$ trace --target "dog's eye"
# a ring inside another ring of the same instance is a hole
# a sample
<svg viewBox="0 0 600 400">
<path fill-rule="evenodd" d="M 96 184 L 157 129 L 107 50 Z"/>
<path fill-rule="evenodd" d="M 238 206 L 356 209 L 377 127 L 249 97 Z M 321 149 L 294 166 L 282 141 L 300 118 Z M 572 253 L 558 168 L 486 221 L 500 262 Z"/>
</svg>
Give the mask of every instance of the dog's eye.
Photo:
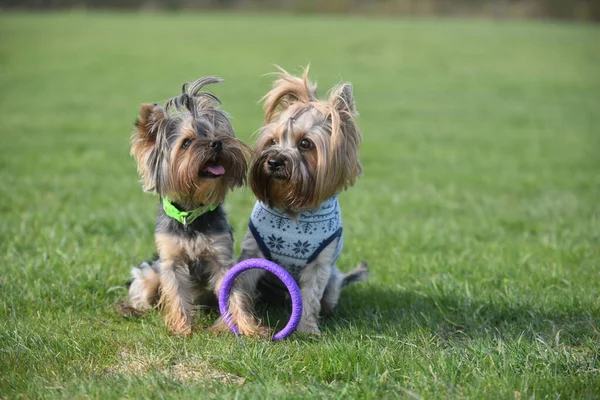
<svg viewBox="0 0 600 400">
<path fill-rule="evenodd" d="M 277 144 L 278 143 L 274 140 L 276 139 L 271 139 L 269 143 L 270 143 L 270 146 L 273 146 Z"/>
<path fill-rule="evenodd" d="M 299 146 L 301 149 L 306 150 L 311 148 L 312 146 L 312 145 L 311 141 L 307 139 L 303 139 L 300 143 Z"/>
<path fill-rule="evenodd" d="M 189 138 L 187 139 L 185 139 L 182 144 L 182 148 L 185 149 L 189 147 L 193 141 L 193 139 Z"/>
</svg>

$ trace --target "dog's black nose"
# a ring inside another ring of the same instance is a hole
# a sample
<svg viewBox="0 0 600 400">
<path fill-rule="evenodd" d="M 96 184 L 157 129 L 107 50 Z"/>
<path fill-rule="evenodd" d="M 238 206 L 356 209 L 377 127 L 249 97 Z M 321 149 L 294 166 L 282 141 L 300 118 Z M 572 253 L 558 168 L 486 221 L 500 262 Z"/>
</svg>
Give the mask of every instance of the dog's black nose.
<svg viewBox="0 0 600 400">
<path fill-rule="evenodd" d="M 221 150 L 222 148 L 222 142 L 219 140 L 215 140 L 210 143 L 210 147 L 216 150 Z"/>
<path fill-rule="evenodd" d="M 271 171 L 275 171 L 279 169 L 284 166 L 285 163 L 283 159 L 279 158 L 276 158 L 272 157 L 274 158 L 269 158 L 267 161 L 268 166 Z"/>
</svg>

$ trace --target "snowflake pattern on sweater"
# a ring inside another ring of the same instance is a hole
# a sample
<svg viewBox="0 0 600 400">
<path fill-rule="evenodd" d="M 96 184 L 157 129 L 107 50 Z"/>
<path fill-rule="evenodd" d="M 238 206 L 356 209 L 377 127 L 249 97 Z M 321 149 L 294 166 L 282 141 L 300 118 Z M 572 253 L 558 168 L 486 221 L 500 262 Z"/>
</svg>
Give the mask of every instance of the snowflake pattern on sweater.
<svg viewBox="0 0 600 400">
<path fill-rule="evenodd" d="M 335 239 L 339 238 L 334 257 L 334 263 L 338 258 L 343 246 L 342 224 L 340 208 L 337 195 L 322 203 L 316 211 L 306 211 L 300 214 L 297 220 L 292 220 L 286 213 L 279 209 L 269 207 L 263 203 L 257 201 L 250 217 L 249 228 L 265 257 L 283 267 L 294 276 L 298 275 L 306 265 L 315 260 L 321 251 Z"/>
</svg>

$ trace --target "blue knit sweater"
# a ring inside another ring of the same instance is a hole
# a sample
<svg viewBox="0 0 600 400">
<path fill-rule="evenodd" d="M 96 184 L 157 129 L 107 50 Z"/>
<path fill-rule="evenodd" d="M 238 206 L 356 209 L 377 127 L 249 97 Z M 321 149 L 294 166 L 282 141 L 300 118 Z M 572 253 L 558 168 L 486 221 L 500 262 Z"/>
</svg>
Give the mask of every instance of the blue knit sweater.
<svg viewBox="0 0 600 400">
<path fill-rule="evenodd" d="M 307 264 L 315 260 L 321 251 L 335 239 L 339 238 L 336 250 L 334 254 L 334 264 L 341 252 L 343 244 L 342 223 L 339 203 L 336 195 L 322 203 L 315 212 L 306 211 L 301 213 L 296 221 L 289 218 L 287 214 L 279 209 L 270 207 L 257 201 L 250 217 L 249 228 L 265 257 L 270 260 L 280 265 L 293 275 L 297 276 Z"/>
</svg>

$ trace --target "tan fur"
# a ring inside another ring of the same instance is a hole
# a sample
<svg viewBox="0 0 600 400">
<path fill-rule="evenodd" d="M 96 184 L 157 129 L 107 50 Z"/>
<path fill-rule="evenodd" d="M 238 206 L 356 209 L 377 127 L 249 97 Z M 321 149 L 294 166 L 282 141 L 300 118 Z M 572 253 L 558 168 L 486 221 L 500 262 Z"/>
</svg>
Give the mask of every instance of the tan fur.
<svg viewBox="0 0 600 400">
<path fill-rule="evenodd" d="M 191 322 L 194 299 L 203 293 L 203 289 L 191 283 L 185 260 L 202 258 L 206 262 L 204 268 L 209 270 L 210 280 L 206 284 L 205 290 L 211 291 L 217 295 L 220 289 L 221 283 L 226 271 L 222 266 L 233 266 L 232 250 L 227 244 L 230 240 L 227 236 L 206 238 L 199 234 L 194 241 L 168 235 L 156 235 L 156 242 L 161 264 L 160 280 L 161 292 L 161 299 L 158 306 L 164 310 L 166 324 L 173 333 L 186 335 L 191 333 Z M 259 327 L 259 322 L 253 317 L 253 308 L 252 295 L 245 290 L 248 286 L 243 275 L 237 279 L 229 301 L 229 308 L 232 320 L 237 325 L 240 332 L 245 335 L 266 335 L 267 331 Z M 215 325 L 215 331 L 229 329 L 219 320 Z"/>
<path fill-rule="evenodd" d="M 181 94 L 168 100 L 163 107 L 153 104 L 143 104 L 131 140 L 131 152 L 137 162 L 144 189 L 165 198 L 182 211 L 190 211 L 202 206 L 211 205 L 217 207 L 213 214 L 188 225 L 172 219 L 161 210 L 158 214 L 155 239 L 159 259 L 150 264 L 143 264 L 131 272 L 133 280 L 129 292 L 129 302 L 125 311 L 144 311 L 156 305 L 163 310 L 166 325 L 173 333 L 186 335 L 192 333 L 192 321 L 195 304 L 199 297 L 210 293 L 217 295 L 224 276 L 233 264 L 233 238 L 224 213 L 219 207 L 229 190 L 245 184 L 250 149 L 236 138 L 226 113 L 218 108 L 220 102 L 212 93 L 200 91 L 206 84 L 223 82 L 217 77 L 206 77 L 184 85 Z M 253 314 L 251 297 L 240 282 L 231 293 L 230 308 L 234 322 L 243 334 L 253 334 L 262 332 Z"/>
<path fill-rule="evenodd" d="M 309 67 L 305 68 L 302 78 L 293 76 L 286 71 L 278 66 L 279 72 L 273 74 L 279 78 L 273 83 L 273 89 L 263 97 L 265 117 L 265 124 L 269 123 L 278 116 L 280 107 L 284 109 L 294 102 L 300 102 L 306 104 L 310 102 L 315 101 L 317 96 L 316 92 L 317 86 L 308 80 Z"/>
<path fill-rule="evenodd" d="M 161 295 L 159 303 L 159 307 L 164 310 L 165 316 L 165 322 L 169 328 L 173 333 L 186 335 L 191 333 L 192 315 L 192 311 L 195 294 L 193 285 L 190 278 L 186 263 L 187 253 L 190 249 L 190 244 L 180 241 L 176 238 L 169 235 L 156 235 L 156 244 L 161 263 L 160 279 Z"/>
<path fill-rule="evenodd" d="M 354 119 L 357 115 L 351 83 L 344 83 L 333 88 L 326 100 L 319 100 L 316 91 L 317 86 L 308 79 L 308 67 L 300 77 L 293 76 L 280 68 L 272 89 L 264 98 L 265 121 L 254 147 L 255 157 L 251 165 L 249 179 L 251 187 L 258 200 L 270 206 L 284 210 L 292 218 L 303 211 L 318 208 L 321 203 L 353 185 L 363 171 L 357 152 L 363 138 Z M 304 267 L 298 278 L 304 305 L 302 317 L 297 331 L 320 335 L 318 317 L 321 310 L 331 312 L 336 305 L 342 288 L 345 284 L 364 280 L 368 274 L 366 266 L 344 276 L 334 265 L 334 254 L 337 244 L 336 239 L 322 250 L 314 261 Z M 248 231 L 242 244 L 241 260 L 264 256 L 251 232 Z M 256 285 L 260 276 L 253 276 L 251 284 Z"/>
<path fill-rule="evenodd" d="M 217 205 L 224 201 L 226 195 L 231 187 L 241 186 L 245 183 L 247 166 L 246 161 L 249 157 L 250 150 L 243 144 L 236 146 L 227 146 L 233 141 L 239 142 L 235 138 L 225 137 L 218 137 L 223 142 L 228 153 L 219 162 L 228 171 L 225 179 L 198 179 L 198 172 L 209 157 L 207 153 L 211 141 L 216 138 L 210 137 L 205 139 L 197 138 L 195 133 L 191 128 L 188 120 L 188 126 L 183 129 L 188 131 L 178 140 L 171 153 L 171 164 L 170 179 L 166 195 L 173 200 L 190 201 L 194 203 Z M 185 140 L 190 138 L 195 139 L 186 151 L 181 151 L 181 145 Z"/>
<path fill-rule="evenodd" d="M 150 170 L 148 166 L 148 158 L 152 149 L 156 142 L 156 136 L 160 127 L 160 123 L 164 120 L 165 116 L 164 110 L 154 104 L 142 104 L 140 108 L 140 114 L 136 122 L 134 132 L 131 139 L 131 155 L 137 160 L 138 172 L 142 180 L 143 189 L 148 192 L 154 193 L 155 189 L 151 179 Z"/>
<path fill-rule="evenodd" d="M 295 77 L 282 70 L 278 74 L 272 90 L 264 97 L 265 123 L 254 148 L 256 156 L 250 171 L 250 184 L 258 199 L 268 204 L 293 211 L 309 208 L 315 208 L 325 200 L 354 184 L 362 169 L 358 156 L 358 149 L 363 139 L 354 119 L 356 112 L 351 84 L 345 83 L 332 89 L 327 100 L 317 100 L 316 85 L 307 79 L 308 67 L 301 78 Z M 288 162 L 285 179 L 269 179 L 267 172 L 267 159 L 274 154 L 287 158 Z M 304 151 L 297 148 L 303 139 L 309 140 L 313 146 L 310 150 Z"/>
<path fill-rule="evenodd" d="M 160 274 L 161 296 L 159 303 L 159 307 L 163 309 L 165 322 L 170 331 L 175 334 L 188 335 L 192 333 L 192 315 L 194 299 L 194 286 L 191 281 L 189 273 L 185 264 L 174 262 L 165 262 Z"/>
</svg>

